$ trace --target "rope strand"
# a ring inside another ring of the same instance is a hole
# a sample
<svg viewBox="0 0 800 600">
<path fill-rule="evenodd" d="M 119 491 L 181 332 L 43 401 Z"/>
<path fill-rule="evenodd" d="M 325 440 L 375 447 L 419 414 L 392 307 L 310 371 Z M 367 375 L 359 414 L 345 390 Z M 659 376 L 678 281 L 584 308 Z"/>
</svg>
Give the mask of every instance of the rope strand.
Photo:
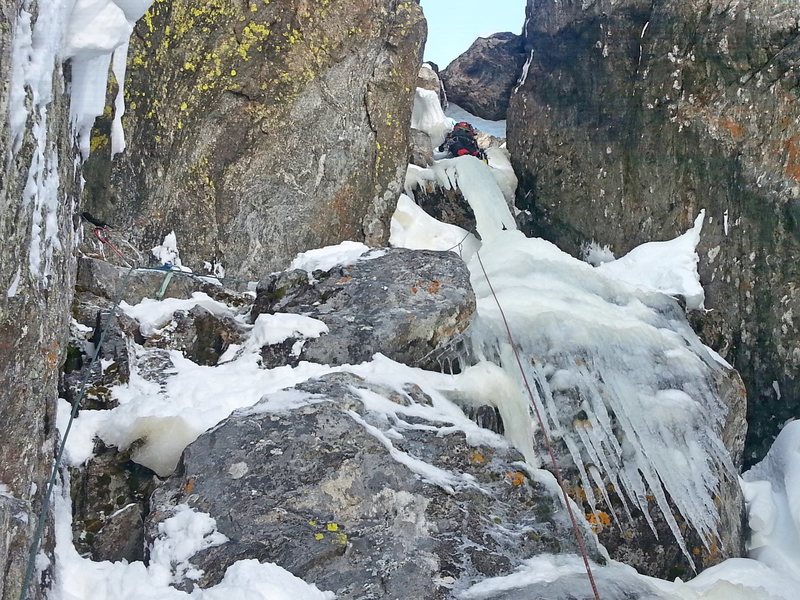
<svg viewBox="0 0 800 600">
<path fill-rule="evenodd" d="M 107 320 L 103 327 L 93 355 L 81 380 L 78 396 L 73 404 L 69 420 L 61 440 L 45 493 L 42 502 L 42 506 L 29 553 L 23 585 L 19 595 L 20 600 L 27 600 L 29 588 L 32 582 L 35 569 L 36 559 L 40 546 L 49 512 L 51 499 L 63 458 L 67 440 L 73 423 L 79 411 L 80 405 L 86 393 L 88 381 L 94 366 L 98 359 L 108 332 L 116 318 L 118 310 L 132 274 L 136 269 L 131 267 L 122 282 L 115 297 L 111 311 Z"/>
<path fill-rule="evenodd" d="M 495 302 L 500 312 L 507 334 L 510 343 L 532 406 L 541 429 L 545 445 L 551 460 L 554 472 L 563 496 L 564 503 L 567 509 L 577 543 L 581 553 L 587 575 L 594 595 L 595 600 L 601 600 L 589 561 L 585 543 L 580 533 L 577 521 L 571 506 L 562 474 L 553 451 L 549 436 L 536 402 L 515 343 L 509 324 L 481 258 L 479 250 L 476 255 Z"/>
</svg>

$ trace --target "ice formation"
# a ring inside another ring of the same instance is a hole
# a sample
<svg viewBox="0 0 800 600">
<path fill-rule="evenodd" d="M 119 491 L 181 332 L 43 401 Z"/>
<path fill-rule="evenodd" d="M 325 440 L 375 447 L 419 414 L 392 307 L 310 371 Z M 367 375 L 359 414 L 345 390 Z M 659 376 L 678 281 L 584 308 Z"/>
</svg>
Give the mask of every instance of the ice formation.
<svg viewBox="0 0 800 600">
<path fill-rule="evenodd" d="M 33 148 L 23 195 L 24 206 L 31 211 L 31 240 L 28 252 L 28 267 L 31 275 L 47 288 L 56 255 L 64 251 L 59 236 L 60 183 L 59 168 L 61 160 L 53 133 L 59 129 L 48 125 L 48 114 L 54 94 L 53 82 L 62 78 L 61 63 L 71 61 L 70 114 L 73 131 L 78 138 L 82 156 L 87 158 L 90 148 L 90 132 L 96 117 L 103 114 L 109 66 L 113 54 L 120 48 L 126 48 L 135 23 L 146 11 L 153 0 L 40 0 L 37 4 L 34 19 L 31 2 L 25 2 L 16 17 L 11 52 L 8 117 L 9 129 L 13 153 L 20 151 L 26 129 L 30 128 Z M 124 140 L 120 141 L 121 124 L 120 119 L 124 110 L 124 57 L 121 49 L 113 67 L 120 87 L 116 103 L 114 152 L 124 149 Z"/>
<path fill-rule="evenodd" d="M 699 242 L 705 215 L 704 209 L 695 220 L 694 226 L 682 235 L 669 241 L 651 242 L 640 245 L 624 256 L 616 260 L 606 261 L 599 265 L 598 269 L 607 276 L 630 284 L 636 287 L 658 291 L 668 295 L 685 297 L 687 308 L 694 310 L 703 309 L 704 293 L 697 270 L 699 259 L 696 249 Z"/>
<path fill-rule="evenodd" d="M 120 87 L 115 102 L 115 112 L 113 150 L 118 152 L 124 149 L 124 137 L 120 138 L 122 114 L 124 110 L 124 61 L 127 55 L 127 46 L 135 24 L 146 12 L 153 0 L 74 0 L 65 32 L 64 44 L 59 54 L 62 60 L 70 59 L 72 67 L 72 80 L 70 109 L 73 128 L 78 137 L 80 149 L 84 158 L 88 157 L 90 148 L 90 132 L 96 118 L 104 113 L 109 68 L 113 57 L 116 53 L 113 71 Z"/>
<path fill-rule="evenodd" d="M 706 350 L 685 321 L 677 303 L 658 292 L 684 295 L 691 306 L 701 306 L 703 297 L 696 270 L 696 250 L 704 214 L 699 215 L 694 228 L 674 241 L 641 245 L 620 260 L 595 268 L 566 254 L 544 240 L 527 238 L 518 231 L 493 168 L 472 157 L 439 160 L 426 170 L 410 164 L 406 180 L 406 193 L 427 182 L 460 190 L 473 209 L 482 246 L 468 264 L 478 301 L 478 316 L 472 328 L 475 357 L 501 366 L 523 387 L 497 302 L 501 305 L 512 331 L 548 433 L 565 444 L 579 473 L 592 510 L 600 499 L 611 507 L 608 497 L 596 498 L 592 488 L 606 489 L 601 480 L 613 483 L 623 504 L 619 520 L 629 517 L 634 506 L 650 521 L 647 496 L 651 494 L 688 559 L 683 537 L 667 500 L 671 499 L 683 517 L 708 545 L 717 538 L 718 514 L 712 498 L 719 484 L 718 474 L 734 478 L 733 464 L 717 434 L 728 410 L 719 399 L 716 380 L 721 366 Z M 508 401 L 521 402 L 515 395 Z"/>
<path fill-rule="evenodd" d="M 793 421 L 785 426 L 777 438 L 764 460 L 743 475 L 743 488 L 749 511 L 749 523 L 752 533 L 749 545 L 750 556 L 779 571 L 789 574 L 798 581 L 800 591 L 800 421 Z"/>
<path fill-rule="evenodd" d="M 446 117 L 442 109 L 438 93 L 433 91 L 417 88 L 413 106 L 411 127 L 426 133 L 430 136 L 433 148 L 442 144 L 446 135 L 453 127 L 454 121 Z"/>
</svg>

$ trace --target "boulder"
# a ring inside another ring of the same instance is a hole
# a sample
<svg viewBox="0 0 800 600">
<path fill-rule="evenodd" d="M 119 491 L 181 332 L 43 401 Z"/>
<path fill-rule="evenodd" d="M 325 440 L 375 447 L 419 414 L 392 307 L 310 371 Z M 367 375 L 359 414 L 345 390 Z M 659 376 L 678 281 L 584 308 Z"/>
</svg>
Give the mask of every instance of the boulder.
<svg viewBox="0 0 800 600">
<path fill-rule="evenodd" d="M 469 282 L 469 273 L 463 261 L 455 253 L 398 249 L 388 249 L 346 266 L 337 267 L 327 272 L 315 271 L 310 281 L 306 272 L 296 271 L 274 275 L 260 282 L 251 315 L 255 319 L 259 314 L 279 312 L 301 314 L 322 321 L 330 331 L 317 338 L 307 339 L 297 357 L 283 354 L 285 362 L 304 360 L 331 365 L 354 364 L 370 360 L 375 353 L 381 353 L 399 362 L 416 366 L 439 366 L 428 360 L 440 349 L 447 346 L 467 328 L 475 308 L 475 297 Z M 274 349 L 267 351 L 272 358 Z M 273 357 L 271 365 L 277 366 Z"/>
<path fill-rule="evenodd" d="M 503 32 L 479 38 L 467 50 L 448 65 L 440 74 L 449 101 L 479 117 L 494 121 L 505 119 L 512 91 L 520 76 L 526 59 L 523 37 L 509 32 Z"/>
<path fill-rule="evenodd" d="M 411 395 L 366 382 L 353 375 L 341 372 L 265 397 L 258 405 L 235 414 L 187 448 L 178 472 L 153 494 L 147 529 L 149 540 L 158 536 L 158 524 L 171 516 L 175 507 L 184 503 L 215 518 L 218 530 L 230 541 L 196 553 L 190 562 L 204 572 L 195 585 L 206 587 L 219 581 L 229 565 L 244 558 L 273 562 L 343 599 L 368 598 L 449 598 L 475 581 L 511 573 L 523 560 L 540 553 L 575 553 L 576 543 L 560 501 L 546 485 L 520 466 L 521 455 L 502 444 L 468 445 L 463 432 L 437 433 L 445 423 L 430 420 L 425 404 L 417 404 Z M 417 414 L 414 425 L 395 430 L 385 417 L 369 411 L 362 395 Z M 603 562 L 590 535 L 585 539 L 593 560 Z"/>
<path fill-rule="evenodd" d="M 419 71 L 416 87 L 425 89 L 436 92 L 438 94 L 441 90 L 441 83 L 437 71 L 435 71 L 429 63 L 423 63 Z"/>
<path fill-rule="evenodd" d="M 136 247 L 150 249 L 174 229 L 184 263 L 196 269 L 204 262 L 224 265 L 230 275 L 257 275 L 284 267 L 297 252 L 353 239 L 379 244 L 387 240 L 389 221 L 399 194 L 408 151 L 408 124 L 426 29 L 418 1 L 332 0 L 312 5 L 305 0 L 278 2 L 203 2 L 181 0 L 155 3 L 138 24 L 129 51 L 125 118 L 127 149 L 106 168 L 97 160 L 87 172 L 87 210 L 128 230 Z M 111 161 L 110 147 L 103 146 L 100 151 Z"/>
<path fill-rule="evenodd" d="M 644 241 L 671 239 L 688 228 L 701 209 L 708 211 L 699 248 L 701 278 L 710 312 L 694 320 L 706 342 L 716 348 L 742 374 L 749 398 L 746 464 L 762 457 L 784 421 L 800 414 L 800 331 L 796 315 L 800 309 L 798 254 L 800 250 L 800 147 L 796 133 L 800 122 L 797 66 L 800 56 L 797 28 L 800 5 L 749 0 L 733 11 L 725 0 L 645 2 L 640 0 L 584 3 L 528 0 L 525 47 L 531 58 L 526 78 L 512 98 L 508 119 L 508 145 L 520 183 L 517 206 L 532 212 L 530 233 L 547 238 L 576 256 L 583 242 L 607 243 L 618 257 Z"/>
<path fill-rule="evenodd" d="M 436 182 L 428 181 L 413 189 L 413 200 L 429 215 L 442 222 L 458 226 L 468 231 L 475 232 L 476 226 L 474 211 L 459 188 L 455 187 L 448 189 L 441 186 Z"/>
<path fill-rule="evenodd" d="M 424 62 L 420 68 L 416 87 L 436 92 L 439 96 L 440 103 L 443 109 L 447 109 L 448 103 L 446 93 L 440 78 L 438 66 L 434 63 L 430 62 Z"/>
</svg>

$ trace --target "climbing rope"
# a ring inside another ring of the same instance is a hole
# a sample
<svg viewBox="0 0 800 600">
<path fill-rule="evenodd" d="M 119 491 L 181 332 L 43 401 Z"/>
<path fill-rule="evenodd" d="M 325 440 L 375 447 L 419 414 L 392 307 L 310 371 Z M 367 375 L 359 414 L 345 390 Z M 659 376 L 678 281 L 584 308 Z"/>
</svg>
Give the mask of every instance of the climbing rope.
<svg viewBox="0 0 800 600">
<path fill-rule="evenodd" d="M 543 436 L 544 443 L 551 460 L 554 473 L 562 493 L 564 502 L 568 512 L 577 543 L 581 553 L 587 575 L 594 595 L 595 600 L 601 600 L 597 586 L 591 568 L 585 544 L 580 532 L 576 518 L 571 506 L 570 499 L 566 491 L 566 486 L 559 466 L 555 456 L 545 424 L 535 400 L 507 319 L 481 258 L 480 251 L 475 251 L 482 271 L 502 318 L 510 344 L 520 371 L 524 384 Z"/>
<path fill-rule="evenodd" d="M 36 567 L 36 557 L 39 551 L 50 508 L 52 496 L 60 469 L 68 437 L 87 390 L 88 380 L 98 359 L 109 330 L 113 325 L 118 314 L 119 308 L 134 272 L 166 272 L 166 276 L 156 294 L 162 300 L 173 275 L 185 276 L 203 281 L 212 278 L 218 281 L 233 281 L 249 285 L 249 281 L 229 277 L 201 276 L 194 273 L 172 269 L 140 267 L 130 263 L 127 258 L 109 238 L 105 227 L 96 227 L 93 231 L 94 236 L 104 245 L 108 246 L 129 268 L 119 285 L 112 301 L 112 308 L 104 326 L 101 324 L 100 336 L 93 355 L 81 380 L 78 394 L 73 404 L 68 422 L 61 439 L 45 493 L 43 497 L 41 510 L 33 537 L 28 557 L 25 574 L 19 600 L 27 600 Z"/>
<path fill-rule="evenodd" d="M 73 404 L 69 420 L 62 437 L 44 496 L 42 502 L 42 506 L 31 545 L 23 584 L 20 594 L 20 600 L 27 600 L 29 588 L 32 582 L 36 565 L 36 561 L 50 508 L 51 500 L 62 461 L 68 437 L 74 420 L 77 416 L 82 401 L 86 393 L 88 380 L 99 357 L 108 332 L 115 321 L 122 298 L 127 289 L 130 278 L 136 268 L 131 266 L 121 283 L 115 296 L 110 314 L 104 326 L 101 322 L 101 332 L 93 355 L 86 370 L 81 379 L 79 392 Z"/>
</svg>

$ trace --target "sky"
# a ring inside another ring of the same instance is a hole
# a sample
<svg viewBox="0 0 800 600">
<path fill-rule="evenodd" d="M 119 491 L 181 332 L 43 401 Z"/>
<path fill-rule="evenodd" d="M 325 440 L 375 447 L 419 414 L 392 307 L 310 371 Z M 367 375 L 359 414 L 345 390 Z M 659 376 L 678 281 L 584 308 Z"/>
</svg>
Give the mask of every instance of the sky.
<svg viewBox="0 0 800 600">
<path fill-rule="evenodd" d="M 424 59 L 435 63 L 442 69 L 463 52 L 479 37 L 485 37 L 497 32 L 508 31 L 520 34 L 524 23 L 526 0 L 420 0 L 428 23 L 428 39 Z"/>
</svg>

